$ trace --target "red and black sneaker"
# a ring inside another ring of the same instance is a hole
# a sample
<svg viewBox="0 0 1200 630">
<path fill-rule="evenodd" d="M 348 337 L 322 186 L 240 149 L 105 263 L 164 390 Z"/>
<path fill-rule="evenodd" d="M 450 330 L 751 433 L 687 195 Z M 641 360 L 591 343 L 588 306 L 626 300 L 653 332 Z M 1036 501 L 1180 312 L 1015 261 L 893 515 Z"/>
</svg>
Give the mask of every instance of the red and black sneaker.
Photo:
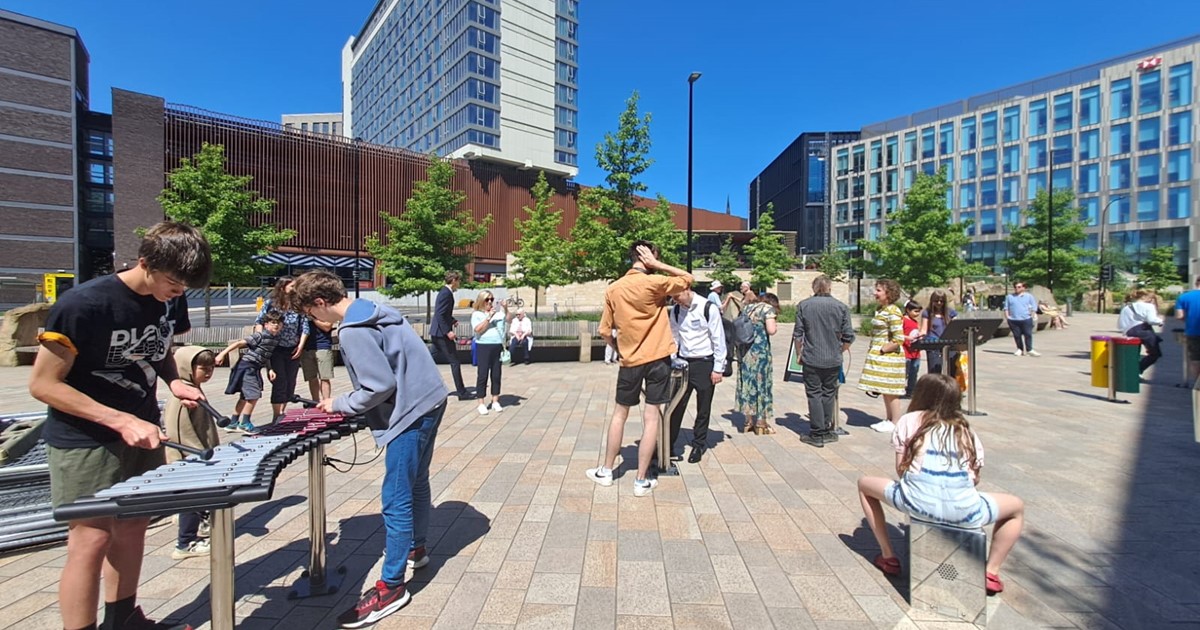
<svg viewBox="0 0 1200 630">
<path fill-rule="evenodd" d="M 425 547 L 421 546 L 414 549 L 409 552 L 407 564 L 408 568 L 413 569 L 419 569 L 429 565 L 430 559 Z"/>
<path fill-rule="evenodd" d="M 354 607 L 339 615 L 337 619 L 341 628 L 359 628 L 373 624 L 404 607 L 412 598 L 403 584 L 391 588 L 384 581 L 377 581 L 375 587 L 367 590 Z"/>
<path fill-rule="evenodd" d="M 139 605 L 123 623 L 117 626 L 123 630 L 192 630 L 192 626 L 185 624 L 176 624 L 168 621 L 156 622 L 146 618 Z"/>
</svg>

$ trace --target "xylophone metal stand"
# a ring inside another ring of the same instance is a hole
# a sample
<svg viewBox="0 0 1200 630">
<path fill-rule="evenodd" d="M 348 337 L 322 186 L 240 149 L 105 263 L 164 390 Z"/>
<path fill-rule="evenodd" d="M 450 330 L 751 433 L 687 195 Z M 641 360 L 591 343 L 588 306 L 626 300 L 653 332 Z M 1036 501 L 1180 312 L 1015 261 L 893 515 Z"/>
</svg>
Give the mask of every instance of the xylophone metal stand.
<svg viewBox="0 0 1200 630">
<path fill-rule="evenodd" d="M 968 386 L 967 391 L 968 407 L 964 415 L 973 416 L 987 416 L 985 412 L 978 411 L 976 405 L 976 389 L 977 385 L 976 370 L 976 338 L 979 328 L 970 325 L 967 329 L 966 347 L 968 362 Z M 945 363 L 947 372 L 949 372 L 948 363 Z"/>
<path fill-rule="evenodd" d="M 326 501 L 324 467 L 324 444 L 317 444 L 308 454 L 309 506 L 310 528 L 310 552 L 309 567 L 296 582 L 288 596 L 290 600 L 307 598 L 337 593 L 342 579 L 346 572 L 346 567 L 339 567 L 330 575 L 326 567 Z"/>
<path fill-rule="evenodd" d="M 672 368 L 669 380 L 672 394 L 670 402 L 660 406 L 661 416 L 659 423 L 657 450 L 658 465 L 657 470 L 657 475 L 677 476 L 681 474 L 671 458 L 673 446 L 670 442 L 670 418 L 676 408 L 681 402 L 682 397 L 687 387 L 689 375 L 689 368 Z"/>
<path fill-rule="evenodd" d="M 210 566 L 211 579 L 210 592 L 210 610 L 212 630 L 233 630 L 235 623 L 234 609 L 235 605 L 234 576 L 234 542 L 235 536 L 233 507 L 211 511 Z"/>
</svg>

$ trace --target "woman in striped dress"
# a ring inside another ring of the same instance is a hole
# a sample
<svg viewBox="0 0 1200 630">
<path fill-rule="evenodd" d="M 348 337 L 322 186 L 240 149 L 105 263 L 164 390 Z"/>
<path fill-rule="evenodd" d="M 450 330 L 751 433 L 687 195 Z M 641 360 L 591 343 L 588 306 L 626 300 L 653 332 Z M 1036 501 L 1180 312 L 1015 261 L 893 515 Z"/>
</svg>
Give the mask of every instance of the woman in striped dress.
<svg viewBox="0 0 1200 630">
<path fill-rule="evenodd" d="M 891 432 L 895 427 L 894 422 L 901 414 L 900 397 L 905 394 L 906 382 L 906 362 L 902 344 L 904 340 L 902 313 L 895 303 L 900 298 L 900 287 L 894 280 L 883 279 L 876 281 L 875 292 L 878 308 L 872 320 L 872 333 L 870 347 L 858 386 L 872 397 L 883 396 L 886 418 L 870 427 L 878 432 Z"/>
</svg>

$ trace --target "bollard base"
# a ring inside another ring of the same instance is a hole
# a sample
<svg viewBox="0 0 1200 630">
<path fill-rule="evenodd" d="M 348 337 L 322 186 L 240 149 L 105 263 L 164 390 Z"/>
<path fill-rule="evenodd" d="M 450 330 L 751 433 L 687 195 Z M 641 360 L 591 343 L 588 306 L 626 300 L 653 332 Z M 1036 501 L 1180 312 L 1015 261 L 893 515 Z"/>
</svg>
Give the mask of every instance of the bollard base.
<svg viewBox="0 0 1200 630">
<path fill-rule="evenodd" d="M 964 415 L 976 417 L 977 416 L 985 416 L 989 415 L 985 412 L 976 410 L 974 411 L 964 411 Z"/>
<path fill-rule="evenodd" d="M 847 436 L 851 434 L 843 428 L 840 427 L 840 426 L 834 429 L 834 433 L 839 436 Z"/>
<path fill-rule="evenodd" d="M 288 600 L 295 600 L 334 594 L 338 593 L 342 581 L 347 572 L 346 567 L 342 566 L 331 572 L 327 572 L 325 580 L 319 584 L 313 583 L 309 578 L 310 572 L 306 569 L 288 594 Z"/>
<path fill-rule="evenodd" d="M 673 462 L 669 462 L 665 468 L 660 465 L 656 467 L 658 477 L 659 476 L 679 476 L 680 474 L 678 467 Z"/>
</svg>

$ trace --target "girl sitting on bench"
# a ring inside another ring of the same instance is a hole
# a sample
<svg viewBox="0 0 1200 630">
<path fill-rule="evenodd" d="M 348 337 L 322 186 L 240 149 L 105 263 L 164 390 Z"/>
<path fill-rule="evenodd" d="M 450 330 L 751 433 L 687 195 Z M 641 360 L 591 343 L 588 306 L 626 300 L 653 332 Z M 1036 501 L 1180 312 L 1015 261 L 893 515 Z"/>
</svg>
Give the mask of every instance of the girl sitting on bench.
<svg viewBox="0 0 1200 630">
<path fill-rule="evenodd" d="M 882 502 L 919 519 L 964 528 L 979 528 L 995 523 L 986 572 L 986 587 L 989 594 L 999 593 L 1005 588 L 998 575 L 1001 566 L 1018 539 L 1023 525 L 1024 504 L 1020 498 L 1009 494 L 978 492 L 976 488 L 984 461 L 983 446 L 962 413 L 960 385 L 951 377 L 943 374 L 927 374 L 918 381 L 908 413 L 899 418 L 892 438 L 899 481 L 878 477 L 861 477 L 858 482 L 860 502 L 882 553 L 874 558 L 874 565 L 889 576 L 900 575 L 901 567 L 888 538 Z"/>
</svg>

